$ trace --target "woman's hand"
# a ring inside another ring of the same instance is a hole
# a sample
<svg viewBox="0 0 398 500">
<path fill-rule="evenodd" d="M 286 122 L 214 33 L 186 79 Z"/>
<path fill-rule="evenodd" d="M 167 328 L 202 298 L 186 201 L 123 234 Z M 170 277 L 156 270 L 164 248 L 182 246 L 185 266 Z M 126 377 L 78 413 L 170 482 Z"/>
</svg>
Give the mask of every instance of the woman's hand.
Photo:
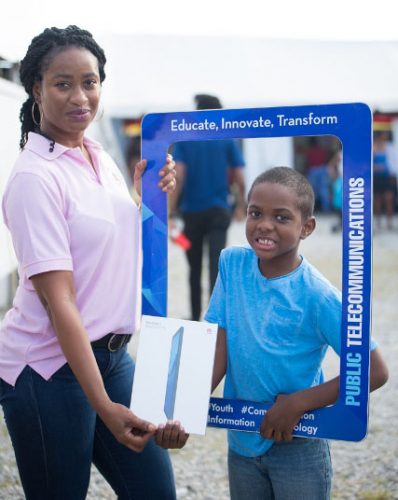
<svg viewBox="0 0 398 500">
<path fill-rule="evenodd" d="M 166 163 L 162 169 L 160 170 L 159 175 L 162 178 L 158 185 L 164 192 L 173 192 L 176 188 L 177 182 L 176 178 L 176 174 L 175 163 L 172 156 L 169 154 L 167 154 Z"/>
<path fill-rule="evenodd" d="M 158 186 L 162 191 L 167 192 L 173 192 L 175 189 L 177 184 L 176 177 L 175 163 L 171 155 L 167 153 L 166 159 L 166 163 L 159 172 L 161 179 L 158 184 Z M 144 172 L 147 165 L 147 160 L 142 160 L 137 163 L 134 169 L 134 174 L 133 179 L 134 189 L 138 196 L 141 197 L 142 176 Z"/>
<path fill-rule="evenodd" d="M 155 435 L 157 428 L 156 426 L 139 418 L 126 407 L 116 403 L 111 402 L 104 411 L 99 412 L 100 418 L 112 433 L 117 440 L 119 442 L 136 452 L 141 452 L 144 448 L 149 440 Z"/>
<path fill-rule="evenodd" d="M 181 448 L 185 445 L 187 441 L 189 436 L 181 426 L 179 422 L 174 421 L 170 421 L 163 425 L 159 425 L 158 429 L 155 436 L 155 441 L 160 447 L 165 448 Z"/>
</svg>

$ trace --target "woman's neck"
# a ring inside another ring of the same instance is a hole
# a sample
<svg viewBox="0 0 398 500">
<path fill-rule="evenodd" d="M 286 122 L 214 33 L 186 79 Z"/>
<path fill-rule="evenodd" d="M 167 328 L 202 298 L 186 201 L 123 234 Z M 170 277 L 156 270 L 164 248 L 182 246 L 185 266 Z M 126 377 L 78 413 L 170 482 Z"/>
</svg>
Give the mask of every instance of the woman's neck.
<svg viewBox="0 0 398 500">
<path fill-rule="evenodd" d="M 75 134 L 66 134 L 53 129 L 54 128 L 49 128 L 42 125 L 37 132 L 50 140 L 69 148 L 74 148 L 78 147 L 83 149 L 84 131 L 80 131 Z"/>
</svg>

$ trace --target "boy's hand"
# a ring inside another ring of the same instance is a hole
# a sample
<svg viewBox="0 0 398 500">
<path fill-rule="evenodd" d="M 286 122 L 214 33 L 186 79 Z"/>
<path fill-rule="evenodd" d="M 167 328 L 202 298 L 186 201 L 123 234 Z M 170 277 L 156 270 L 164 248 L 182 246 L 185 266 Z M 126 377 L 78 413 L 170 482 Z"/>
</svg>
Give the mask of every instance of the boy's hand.
<svg viewBox="0 0 398 500">
<path fill-rule="evenodd" d="M 170 449 L 175 448 L 181 448 L 185 445 L 187 441 L 189 436 L 179 422 L 174 421 L 170 421 L 163 425 L 159 425 L 157 431 L 155 435 L 155 441 L 157 445 L 161 447 Z"/>
<path fill-rule="evenodd" d="M 261 436 L 267 439 L 272 439 L 276 441 L 291 441 L 293 437 L 292 434 L 294 428 L 300 419 L 303 413 L 302 409 L 300 407 L 298 399 L 295 394 L 287 395 L 282 394 L 278 395 L 275 403 L 267 412 L 262 422 L 260 430 Z"/>
</svg>

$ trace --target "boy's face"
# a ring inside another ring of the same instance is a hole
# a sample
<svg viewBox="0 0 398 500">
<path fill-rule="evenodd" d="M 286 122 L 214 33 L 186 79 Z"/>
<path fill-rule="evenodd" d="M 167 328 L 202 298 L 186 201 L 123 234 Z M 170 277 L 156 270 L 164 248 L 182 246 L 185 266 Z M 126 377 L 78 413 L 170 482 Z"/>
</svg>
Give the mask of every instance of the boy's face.
<svg viewBox="0 0 398 500">
<path fill-rule="evenodd" d="M 298 252 L 300 240 L 305 238 L 311 234 L 315 227 L 315 220 L 313 216 L 304 221 L 301 212 L 298 207 L 297 196 L 291 188 L 278 184 L 265 182 L 256 185 L 252 190 L 248 205 L 246 225 L 246 238 L 259 259 L 259 266 L 263 275 L 269 278 L 285 275 L 294 270 L 301 262 Z"/>
</svg>

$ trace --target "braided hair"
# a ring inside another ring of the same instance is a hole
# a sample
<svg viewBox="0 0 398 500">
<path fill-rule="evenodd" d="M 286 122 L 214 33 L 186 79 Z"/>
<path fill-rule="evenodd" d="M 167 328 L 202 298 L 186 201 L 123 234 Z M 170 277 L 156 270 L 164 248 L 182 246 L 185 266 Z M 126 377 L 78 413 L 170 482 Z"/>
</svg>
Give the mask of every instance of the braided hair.
<svg viewBox="0 0 398 500">
<path fill-rule="evenodd" d="M 38 116 L 38 106 L 33 107 L 35 100 L 33 94 L 33 88 L 35 83 L 42 80 L 42 75 L 50 63 L 53 56 L 66 48 L 72 47 L 83 48 L 89 51 L 97 58 L 99 70 L 100 82 L 104 82 L 105 76 L 104 66 L 106 62 L 106 58 L 103 50 L 97 43 L 89 32 L 74 25 L 70 25 L 64 29 L 60 29 L 55 27 L 45 29 L 42 33 L 33 38 L 25 56 L 20 65 L 20 79 L 23 86 L 29 97 L 23 104 L 20 111 L 21 131 L 20 145 L 21 149 L 25 146 L 28 136 L 28 132 L 37 130 L 37 124 L 40 120 L 40 116 Z"/>
</svg>

